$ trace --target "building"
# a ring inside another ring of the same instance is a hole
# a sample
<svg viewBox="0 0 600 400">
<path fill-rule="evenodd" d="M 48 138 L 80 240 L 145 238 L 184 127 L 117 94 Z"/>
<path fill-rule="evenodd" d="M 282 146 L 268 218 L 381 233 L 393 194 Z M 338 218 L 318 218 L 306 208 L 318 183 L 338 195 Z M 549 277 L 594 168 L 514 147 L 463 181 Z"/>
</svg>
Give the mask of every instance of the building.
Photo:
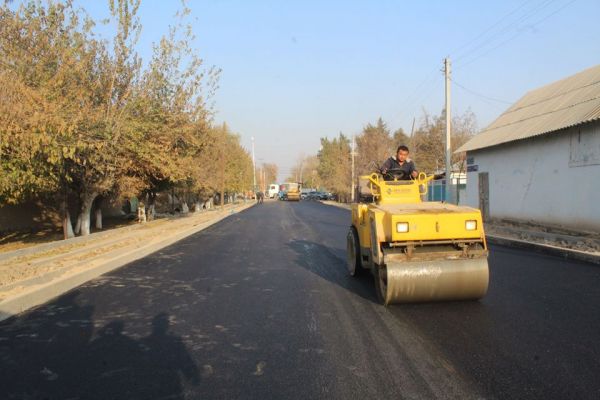
<svg viewBox="0 0 600 400">
<path fill-rule="evenodd" d="M 456 151 L 467 151 L 467 204 L 481 209 L 486 217 L 523 220 L 584 230 L 600 231 L 600 65 L 527 93 L 485 129 Z"/>
</svg>

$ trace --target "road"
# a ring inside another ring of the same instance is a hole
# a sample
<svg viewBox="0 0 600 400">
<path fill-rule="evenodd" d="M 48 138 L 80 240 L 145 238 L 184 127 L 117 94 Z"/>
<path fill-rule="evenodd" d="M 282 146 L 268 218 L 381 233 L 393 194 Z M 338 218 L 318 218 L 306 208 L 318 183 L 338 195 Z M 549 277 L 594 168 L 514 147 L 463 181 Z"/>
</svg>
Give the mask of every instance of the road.
<svg viewBox="0 0 600 400">
<path fill-rule="evenodd" d="M 345 238 L 350 212 L 315 202 L 268 202 L 241 213 L 158 252 L 90 282 L 41 307 L 0 323 L 0 399 L 106 399 L 253 398 L 328 399 L 441 398 L 600 399 L 600 267 L 502 247 L 491 247 L 490 264 L 491 281 L 489 293 L 482 301 L 383 307 L 377 304 L 371 277 L 349 278 L 345 268 Z"/>
</svg>

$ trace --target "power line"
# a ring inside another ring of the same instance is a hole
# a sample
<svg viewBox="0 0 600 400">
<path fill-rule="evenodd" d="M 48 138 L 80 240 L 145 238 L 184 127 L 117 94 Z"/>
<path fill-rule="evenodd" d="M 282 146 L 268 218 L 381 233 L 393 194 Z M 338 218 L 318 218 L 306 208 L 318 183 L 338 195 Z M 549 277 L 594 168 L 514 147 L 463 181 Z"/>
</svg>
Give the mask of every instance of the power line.
<svg viewBox="0 0 600 400">
<path fill-rule="evenodd" d="M 507 39 L 501 42 L 497 45 L 461 64 L 459 68 L 463 68 L 468 65 L 483 57 L 513 40 L 522 34 L 525 30 L 520 30 L 522 31 L 518 31 Z M 549 14 L 548 14 L 539 20 L 530 25 L 530 28 L 535 28 L 535 27 L 548 19 L 564 9 L 576 1 L 577 0 L 571 0 Z M 484 44 L 490 43 L 494 40 L 491 40 Z"/>
<path fill-rule="evenodd" d="M 454 79 L 450 78 L 453 83 L 457 86 L 466 91 L 474 95 L 482 98 L 485 99 L 496 102 L 510 105 L 513 102 L 502 100 L 484 95 L 480 93 L 474 91 L 466 87 L 458 82 Z"/>
<path fill-rule="evenodd" d="M 478 40 L 497 26 L 504 20 L 522 8 L 533 0 L 527 0 L 519 6 L 506 14 L 493 24 L 487 28 L 474 38 L 450 53 L 452 55 L 460 56 L 459 51 L 469 46 Z"/>
<path fill-rule="evenodd" d="M 470 50 L 462 54 L 458 55 L 455 59 L 455 63 L 457 63 L 461 60 L 465 58 L 469 55 L 486 46 L 502 36 L 503 35 L 508 32 L 514 27 L 520 23 L 532 17 L 539 12 L 556 0 L 544 0 L 522 15 L 508 24 L 488 38 L 480 43 L 476 46 Z"/>
<path fill-rule="evenodd" d="M 427 87 L 432 83 L 435 76 L 438 72 L 438 67 L 434 67 L 426 76 L 415 88 L 405 99 L 405 100 L 400 103 L 400 114 L 402 115 L 407 107 L 412 103 L 416 103 L 418 99 L 422 96 L 423 92 L 422 88 Z"/>
</svg>

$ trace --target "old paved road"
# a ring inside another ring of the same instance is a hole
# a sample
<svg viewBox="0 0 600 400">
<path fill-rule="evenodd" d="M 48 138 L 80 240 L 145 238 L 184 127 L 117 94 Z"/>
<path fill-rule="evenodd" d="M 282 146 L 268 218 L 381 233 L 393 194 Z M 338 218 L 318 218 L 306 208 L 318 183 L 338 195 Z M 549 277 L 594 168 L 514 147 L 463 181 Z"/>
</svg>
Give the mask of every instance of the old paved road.
<svg viewBox="0 0 600 400">
<path fill-rule="evenodd" d="M 345 235 L 349 218 L 347 211 L 311 202 L 292 203 L 270 202 L 245 211 L 153 255 L 93 281 L 36 310 L 0 323 L 0 397 L 11 399 L 85 399 L 270 398 L 285 399 L 483 398 L 600 399 L 600 267 L 493 246 L 490 261 L 492 283 L 488 296 L 479 302 L 394 306 L 387 309 L 375 303 L 373 282 L 367 277 L 353 280 L 345 272 Z"/>
</svg>

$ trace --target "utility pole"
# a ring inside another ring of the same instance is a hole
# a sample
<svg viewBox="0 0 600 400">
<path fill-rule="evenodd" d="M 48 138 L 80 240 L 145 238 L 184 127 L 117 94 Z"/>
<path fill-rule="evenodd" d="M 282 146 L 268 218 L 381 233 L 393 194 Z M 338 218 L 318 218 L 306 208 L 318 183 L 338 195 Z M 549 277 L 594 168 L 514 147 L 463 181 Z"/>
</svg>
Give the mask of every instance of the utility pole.
<svg viewBox="0 0 600 400">
<path fill-rule="evenodd" d="M 252 135 L 251 139 L 252 143 L 252 153 L 253 173 L 253 191 L 255 195 L 257 190 L 256 183 L 256 172 L 255 155 L 255 151 L 254 138 Z"/>
<path fill-rule="evenodd" d="M 449 58 L 445 58 L 444 62 L 445 82 L 445 133 L 446 141 L 445 139 L 446 170 L 445 179 L 446 177 L 445 196 L 446 203 L 450 200 L 451 188 L 450 190 L 451 180 L 451 128 L 451 103 L 450 70 L 451 66 Z"/>
<path fill-rule="evenodd" d="M 355 175 L 355 136 L 353 133 L 352 137 L 351 150 L 351 157 L 352 163 L 351 170 L 352 168 L 351 175 L 351 202 L 355 202 L 355 191 L 354 187 Z"/>
</svg>

